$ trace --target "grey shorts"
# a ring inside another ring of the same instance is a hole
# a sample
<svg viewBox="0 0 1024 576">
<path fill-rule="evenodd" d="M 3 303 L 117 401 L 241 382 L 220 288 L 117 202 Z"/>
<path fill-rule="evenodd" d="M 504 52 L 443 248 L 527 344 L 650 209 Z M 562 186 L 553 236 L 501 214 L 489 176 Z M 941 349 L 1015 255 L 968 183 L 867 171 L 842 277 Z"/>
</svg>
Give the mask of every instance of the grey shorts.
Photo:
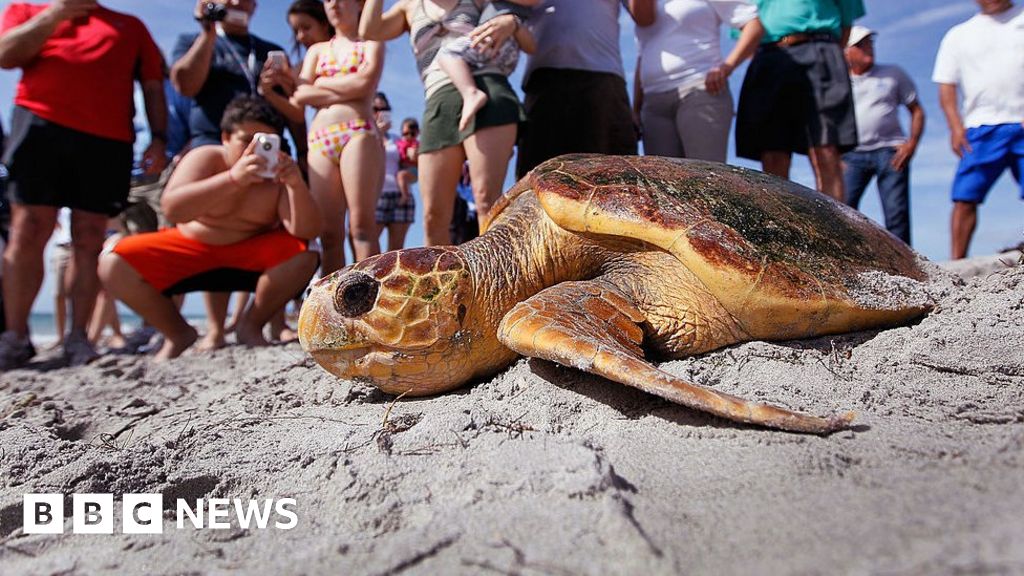
<svg viewBox="0 0 1024 576">
<path fill-rule="evenodd" d="M 420 153 L 427 153 L 458 145 L 477 130 L 488 127 L 516 124 L 526 120 L 521 103 L 505 77 L 494 73 L 474 76 L 478 88 L 488 95 L 488 101 L 482 109 L 477 112 L 473 121 L 465 131 L 459 132 L 458 126 L 462 108 L 462 98 L 454 86 L 450 84 L 443 86 L 431 95 L 427 100 L 421 125 L 420 146 Z"/>
<path fill-rule="evenodd" d="M 817 39 L 793 46 L 762 45 L 752 60 L 744 80 L 738 105 L 736 135 L 737 155 L 748 159 L 761 160 L 762 153 L 768 151 L 793 152 L 806 154 L 809 148 L 830 145 L 838 147 L 840 153 L 852 150 L 858 143 L 850 78 L 842 50 L 835 40 Z"/>
</svg>

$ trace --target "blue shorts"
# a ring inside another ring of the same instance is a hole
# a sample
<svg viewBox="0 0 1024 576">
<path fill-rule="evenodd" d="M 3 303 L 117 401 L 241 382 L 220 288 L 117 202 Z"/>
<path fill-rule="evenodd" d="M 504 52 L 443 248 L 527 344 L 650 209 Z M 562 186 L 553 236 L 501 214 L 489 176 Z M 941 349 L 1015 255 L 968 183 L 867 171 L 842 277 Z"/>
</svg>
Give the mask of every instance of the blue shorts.
<svg viewBox="0 0 1024 576">
<path fill-rule="evenodd" d="M 971 128 L 966 131 L 966 137 L 972 149 L 961 158 L 953 183 L 952 198 L 954 202 L 982 203 L 989 191 L 1005 169 L 1009 168 L 1015 179 L 1021 185 L 1021 198 L 1024 199 L 1024 183 L 1021 178 L 1024 174 L 1024 125 L 1017 123 L 1010 124 L 988 125 Z"/>
</svg>

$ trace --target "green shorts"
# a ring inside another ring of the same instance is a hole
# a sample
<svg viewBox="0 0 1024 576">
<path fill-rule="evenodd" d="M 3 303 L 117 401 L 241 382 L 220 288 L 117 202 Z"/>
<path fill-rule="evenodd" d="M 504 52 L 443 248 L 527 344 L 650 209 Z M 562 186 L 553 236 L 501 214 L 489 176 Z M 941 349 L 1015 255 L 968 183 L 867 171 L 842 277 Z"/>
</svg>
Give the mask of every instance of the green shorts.
<svg viewBox="0 0 1024 576">
<path fill-rule="evenodd" d="M 488 95 L 488 102 L 475 116 L 474 121 L 462 132 L 457 131 L 462 108 L 462 97 L 452 84 L 445 85 L 432 94 L 427 100 L 421 125 L 420 146 L 420 153 L 432 152 L 461 144 L 465 138 L 481 128 L 521 123 L 526 120 L 521 104 L 506 77 L 496 74 L 487 74 L 474 77 L 477 87 Z"/>
</svg>

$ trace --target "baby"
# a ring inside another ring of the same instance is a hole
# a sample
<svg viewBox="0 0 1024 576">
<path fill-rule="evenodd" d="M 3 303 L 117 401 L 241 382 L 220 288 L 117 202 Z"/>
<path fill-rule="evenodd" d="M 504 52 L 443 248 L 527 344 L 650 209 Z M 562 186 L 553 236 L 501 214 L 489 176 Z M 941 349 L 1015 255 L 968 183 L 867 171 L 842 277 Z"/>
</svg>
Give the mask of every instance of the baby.
<svg viewBox="0 0 1024 576">
<path fill-rule="evenodd" d="M 396 144 L 399 154 L 399 170 L 396 177 L 400 192 L 401 203 L 407 204 L 411 196 L 411 185 L 418 179 L 417 161 L 419 126 L 415 118 L 407 118 L 402 122 L 401 131 L 401 137 Z"/>
<path fill-rule="evenodd" d="M 513 73 L 517 64 L 520 50 L 532 55 L 535 49 L 535 40 L 531 32 L 520 24 L 530 13 L 530 7 L 539 4 L 540 0 L 497 0 L 488 3 L 481 13 L 478 25 L 484 24 L 497 16 L 508 14 L 514 15 L 519 22 L 512 37 L 494 50 L 482 52 L 472 47 L 470 33 L 476 27 L 465 23 L 452 22 L 448 25 L 456 34 L 443 44 L 437 56 L 439 66 L 448 76 L 462 97 L 463 103 L 458 131 L 463 131 L 469 126 L 475 115 L 488 101 L 488 95 L 477 88 L 471 72 L 488 64 L 495 67 L 506 77 Z"/>
</svg>

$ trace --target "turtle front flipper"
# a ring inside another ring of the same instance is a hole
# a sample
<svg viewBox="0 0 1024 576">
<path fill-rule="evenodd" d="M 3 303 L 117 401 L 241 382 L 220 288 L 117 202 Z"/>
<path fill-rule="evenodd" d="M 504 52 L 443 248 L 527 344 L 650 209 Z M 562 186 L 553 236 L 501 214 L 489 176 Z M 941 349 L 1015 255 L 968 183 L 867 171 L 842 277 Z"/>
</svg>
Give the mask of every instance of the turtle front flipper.
<svg viewBox="0 0 1024 576">
<path fill-rule="evenodd" d="M 522 355 L 541 358 L 599 375 L 692 408 L 711 413 L 727 419 L 791 431 L 824 434 L 846 428 L 852 419 L 852 414 L 823 418 L 800 413 L 769 405 L 750 402 L 688 382 L 661 370 L 644 360 L 641 346 L 644 334 L 640 325 L 646 318 L 630 299 L 612 285 L 595 280 L 563 283 L 542 291 L 511 309 L 499 325 L 498 338 L 506 346 Z"/>
</svg>

